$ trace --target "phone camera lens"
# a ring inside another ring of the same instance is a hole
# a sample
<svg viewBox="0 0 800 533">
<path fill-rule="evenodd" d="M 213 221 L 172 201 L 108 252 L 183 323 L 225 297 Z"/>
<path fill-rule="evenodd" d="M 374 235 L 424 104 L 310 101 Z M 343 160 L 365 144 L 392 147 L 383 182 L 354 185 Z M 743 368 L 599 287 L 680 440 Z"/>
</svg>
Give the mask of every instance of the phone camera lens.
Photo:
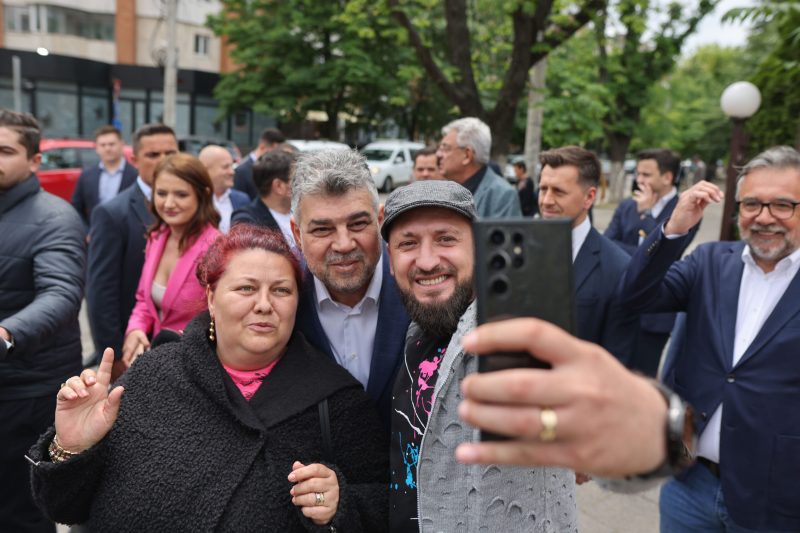
<svg viewBox="0 0 800 533">
<path fill-rule="evenodd" d="M 512 264 L 514 268 L 520 268 L 524 265 L 524 261 L 522 256 L 515 256 L 512 261 Z"/>
<path fill-rule="evenodd" d="M 518 245 L 522 244 L 524 241 L 524 237 L 522 233 L 516 232 L 513 235 L 513 242 Z"/>
<path fill-rule="evenodd" d="M 495 245 L 502 245 L 505 241 L 505 235 L 503 231 L 496 229 L 490 235 L 490 242 Z"/>
<path fill-rule="evenodd" d="M 495 254 L 491 259 L 490 264 L 490 268 L 494 270 L 501 270 L 506 267 L 507 263 L 506 258 L 500 254 Z"/>
<path fill-rule="evenodd" d="M 491 288 L 493 292 L 500 295 L 505 294 L 508 290 L 508 285 L 507 281 L 501 278 L 499 278 L 492 281 Z"/>
</svg>

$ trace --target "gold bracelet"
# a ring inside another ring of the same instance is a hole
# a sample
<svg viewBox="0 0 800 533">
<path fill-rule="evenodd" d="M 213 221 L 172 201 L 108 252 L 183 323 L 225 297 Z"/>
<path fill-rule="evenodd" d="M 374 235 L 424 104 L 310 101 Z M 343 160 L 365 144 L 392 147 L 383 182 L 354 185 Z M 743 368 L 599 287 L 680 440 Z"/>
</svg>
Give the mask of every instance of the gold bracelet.
<svg viewBox="0 0 800 533">
<path fill-rule="evenodd" d="M 72 452 L 63 448 L 59 443 L 57 435 L 55 435 L 49 446 L 48 451 L 51 461 L 55 463 L 59 463 L 70 459 L 75 456 L 80 454 L 82 452 Z"/>
</svg>

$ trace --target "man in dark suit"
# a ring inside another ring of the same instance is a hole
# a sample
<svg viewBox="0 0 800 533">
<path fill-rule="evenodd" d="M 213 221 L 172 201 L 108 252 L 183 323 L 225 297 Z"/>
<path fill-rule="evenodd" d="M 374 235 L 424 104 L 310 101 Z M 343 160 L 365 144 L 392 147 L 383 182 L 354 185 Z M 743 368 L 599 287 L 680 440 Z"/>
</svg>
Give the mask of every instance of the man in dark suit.
<svg viewBox="0 0 800 533">
<path fill-rule="evenodd" d="M 402 353 L 409 320 L 389 270 L 389 261 L 378 230 L 384 216 L 376 188 L 364 157 L 356 151 L 324 150 L 302 154 L 296 165 L 292 187 L 292 227 L 296 243 L 304 255 L 308 269 L 297 314 L 296 326 L 310 342 L 345 368 L 362 383 L 367 393 L 376 403 L 383 421 L 389 427 L 392 384 Z"/>
<path fill-rule="evenodd" d="M 258 225 L 281 231 L 289 246 L 296 247 L 291 227 L 291 190 L 290 176 L 295 156 L 280 150 L 264 153 L 253 168 L 253 180 L 259 192 L 258 196 L 251 202 L 234 212 L 231 224 L 246 223 Z"/>
<path fill-rule="evenodd" d="M 97 164 L 85 168 L 79 177 L 72 195 L 72 204 L 81 216 L 88 229 L 91 213 L 96 206 L 111 199 L 134 183 L 138 174 L 137 169 L 131 165 L 127 164 L 123 155 L 123 142 L 121 133 L 116 127 L 108 125 L 100 128 L 95 132 L 95 149 L 101 161 Z"/>
<path fill-rule="evenodd" d="M 233 159 L 229 151 L 224 147 L 212 144 L 205 147 L 198 153 L 198 158 L 207 170 L 213 186 L 213 203 L 220 216 L 219 230 L 224 233 L 228 232 L 231 226 L 231 220 L 233 212 L 249 203 L 249 198 L 245 193 L 232 189 L 234 173 Z"/>
<path fill-rule="evenodd" d="M 259 194 L 257 189 L 253 181 L 253 166 L 256 162 L 263 154 L 276 150 L 281 144 L 285 142 L 285 138 L 282 132 L 275 128 L 266 128 L 261 133 L 257 147 L 235 168 L 234 184 L 233 188 L 247 194 L 251 200 L 258 198 Z"/>
<path fill-rule="evenodd" d="M 686 332 L 682 350 L 676 356 L 671 374 L 674 390 L 694 406 L 698 424 L 697 464 L 682 476 L 663 486 L 660 507 L 661 531 L 800 531 L 800 493 L 797 489 L 797 475 L 800 471 L 800 426 L 797 414 L 800 409 L 800 360 L 797 356 L 800 345 L 800 206 L 800 153 L 789 147 L 775 147 L 758 155 L 742 169 L 736 194 L 741 241 L 703 244 L 682 261 L 678 261 L 690 229 L 699 221 L 709 203 L 722 201 L 722 192 L 712 183 L 700 182 L 684 192 L 668 222 L 647 238 L 633 257 L 622 287 L 623 302 L 639 310 L 686 311 Z"/>
<path fill-rule="evenodd" d="M 172 129 L 162 124 L 146 124 L 135 132 L 133 142 L 134 162 L 140 171 L 136 183 L 108 202 L 98 205 L 92 213 L 88 262 L 87 291 L 88 313 L 98 360 L 106 347 L 114 348 L 118 373 L 125 369 L 120 367 L 124 334 L 128 320 L 135 303 L 135 294 L 144 261 L 146 227 L 154 221 L 148 206 L 151 200 L 154 169 L 162 159 L 178 151 L 177 139 Z"/>
<path fill-rule="evenodd" d="M 680 171 L 680 157 L 675 152 L 664 149 L 651 149 L 638 152 L 636 181 L 638 188 L 633 197 L 625 200 L 619 204 L 604 235 L 613 241 L 629 254 L 633 254 L 644 238 L 669 218 L 678 201 L 678 195 L 675 183 Z M 631 368 L 652 377 L 656 375 L 663 350 L 675 322 L 675 313 L 649 313 L 641 316 L 639 332 Z M 689 238 L 684 243 L 688 246 L 699 228 L 699 225 L 691 229 Z"/>
<path fill-rule="evenodd" d="M 517 184 L 518 194 L 523 217 L 534 217 L 539 213 L 538 202 L 538 197 L 532 177 L 528 174 L 526 162 L 520 160 L 513 163 L 513 167 L 514 173 L 517 179 Z"/>
<path fill-rule="evenodd" d="M 629 256 L 592 227 L 587 214 L 595 199 L 601 171 L 600 162 L 593 153 L 577 146 L 568 146 L 540 153 L 540 160 L 542 168 L 540 176 L 539 205 L 541 216 L 546 219 L 569 217 L 573 225 L 572 238 L 577 328 L 577 337 L 601 345 L 626 365 L 630 363 L 638 325 L 639 315 L 627 312 L 619 304 L 616 288 L 628 264 Z"/>
</svg>

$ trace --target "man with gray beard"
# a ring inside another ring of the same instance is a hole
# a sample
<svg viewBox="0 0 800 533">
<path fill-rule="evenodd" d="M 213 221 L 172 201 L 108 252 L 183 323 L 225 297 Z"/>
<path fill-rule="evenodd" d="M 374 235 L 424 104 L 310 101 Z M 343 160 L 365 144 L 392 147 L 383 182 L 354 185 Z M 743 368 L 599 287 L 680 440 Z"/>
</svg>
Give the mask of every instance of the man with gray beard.
<svg viewBox="0 0 800 533">
<path fill-rule="evenodd" d="M 788 146 L 774 147 L 754 157 L 741 171 L 736 192 L 741 242 L 718 242 L 701 245 L 685 259 L 676 263 L 691 229 L 711 202 L 721 202 L 722 192 L 712 183 L 701 182 L 682 193 L 672 214 L 662 227 L 649 235 L 634 254 L 621 289 L 622 303 L 635 310 L 651 312 L 686 311 L 686 337 L 674 360 L 669 387 L 693 405 L 697 418 L 697 463 L 685 473 L 665 484 L 660 494 L 661 531 L 800 531 L 800 492 L 796 489 L 800 470 L 800 330 L 800 164 L 800 153 Z"/>
<path fill-rule="evenodd" d="M 457 408 L 461 398 L 460 385 L 466 375 L 477 370 L 477 360 L 466 353 L 461 344 L 462 337 L 476 326 L 476 309 L 473 288 L 474 250 L 471 222 L 477 217 L 472 195 L 467 189 L 452 181 L 418 181 L 395 191 L 387 198 L 381 234 L 387 242 L 392 271 L 412 321 L 406 340 L 404 356 L 393 389 L 390 458 L 390 529 L 393 533 L 440 531 L 526 531 L 559 532 L 576 530 L 575 478 L 573 472 L 558 468 L 487 467 L 457 463 L 454 453 L 459 444 L 473 440 L 478 433 L 458 418 Z"/>
<path fill-rule="evenodd" d="M 349 371 L 364 387 L 368 395 L 375 401 L 382 418 L 388 428 L 393 379 L 400 360 L 409 319 L 399 297 L 380 238 L 379 228 L 384 216 L 377 191 L 366 161 L 359 152 L 347 150 L 323 150 L 301 154 L 297 161 L 292 182 L 292 230 L 296 244 L 303 254 L 307 268 L 296 318 L 296 326 L 311 343 Z"/>
</svg>

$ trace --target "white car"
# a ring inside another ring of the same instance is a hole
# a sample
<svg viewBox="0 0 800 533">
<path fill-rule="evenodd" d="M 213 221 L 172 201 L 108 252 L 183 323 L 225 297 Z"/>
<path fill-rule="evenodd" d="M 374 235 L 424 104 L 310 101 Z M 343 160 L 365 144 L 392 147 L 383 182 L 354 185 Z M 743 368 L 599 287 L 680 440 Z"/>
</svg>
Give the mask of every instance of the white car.
<svg viewBox="0 0 800 533">
<path fill-rule="evenodd" d="M 299 140 L 291 139 L 286 142 L 296 147 L 300 152 L 310 152 L 328 149 L 337 149 L 348 150 L 351 148 L 346 144 L 334 141 L 320 140 Z"/>
<path fill-rule="evenodd" d="M 383 140 L 368 144 L 361 150 L 367 161 L 376 187 L 385 192 L 390 192 L 397 185 L 410 183 L 415 153 L 424 148 L 425 144 L 401 140 Z"/>
</svg>

